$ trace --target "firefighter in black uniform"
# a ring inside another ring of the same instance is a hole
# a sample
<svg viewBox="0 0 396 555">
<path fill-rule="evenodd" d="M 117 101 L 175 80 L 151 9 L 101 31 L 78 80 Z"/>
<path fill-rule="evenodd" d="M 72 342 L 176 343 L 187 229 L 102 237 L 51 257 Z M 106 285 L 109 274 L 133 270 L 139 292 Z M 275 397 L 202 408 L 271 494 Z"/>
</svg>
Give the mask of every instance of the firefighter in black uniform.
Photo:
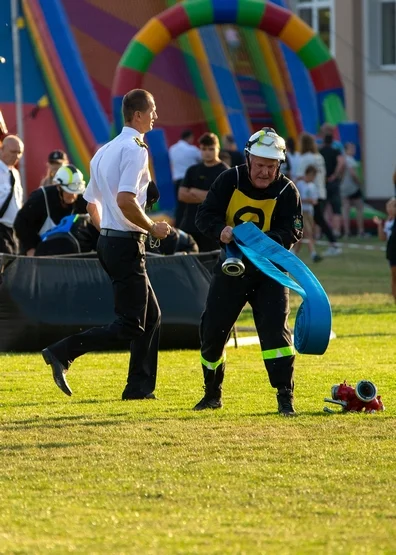
<svg viewBox="0 0 396 555">
<path fill-rule="evenodd" d="M 302 238 L 302 221 L 300 197 L 296 185 L 280 172 L 280 164 L 285 161 L 285 141 L 271 128 L 264 128 L 251 136 L 245 148 L 247 163 L 224 172 L 217 178 L 197 213 L 196 223 L 199 230 L 210 237 L 220 240 L 222 247 L 220 258 L 215 268 L 200 329 L 201 341 L 201 359 L 204 377 L 205 395 L 193 410 L 222 408 L 222 386 L 225 370 L 225 347 L 230 331 L 247 301 L 252 307 L 255 324 L 260 340 L 262 355 L 272 387 L 277 389 L 278 410 L 281 415 L 288 416 L 295 415 L 293 396 L 294 383 L 293 379 L 295 352 L 287 322 L 289 311 L 289 293 L 287 288 L 265 275 L 243 257 L 245 272 L 238 277 L 226 275 L 221 269 L 226 257 L 224 246 L 232 241 L 232 228 L 243 222 L 252 221 L 266 234 L 288 250 Z"/>
</svg>

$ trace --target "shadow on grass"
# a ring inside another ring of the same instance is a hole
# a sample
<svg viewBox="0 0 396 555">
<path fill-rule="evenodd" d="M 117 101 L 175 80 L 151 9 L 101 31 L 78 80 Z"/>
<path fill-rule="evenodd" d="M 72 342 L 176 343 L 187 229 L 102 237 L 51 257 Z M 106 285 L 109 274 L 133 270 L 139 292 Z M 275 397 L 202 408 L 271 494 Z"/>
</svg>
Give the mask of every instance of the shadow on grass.
<svg viewBox="0 0 396 555">
<path fill-rule="evenodd" d="M 370 337 L 379 337 L 396 336 L 396 333 L 389 333 L 391 332 L 384 333 L 380 332 L 382 333 L 373 333 L 353 334 L 337 334 L 337 339 L 344 338 L 351 338 Z"/>
<path fill-rule="evenodd" d="M 36 428 L 57 428 L 73 427 L 77 425 L 84 426 L 117 426 L 121 423 L 126 423 L 130 421 L 127 417 L 131 414 L 127 412 L 125 413 L 119 413 L 111 415 L 108 419 L 95 419 L 95 416 L 80 415 L 47 417 L 35 417 L 25 420 L 15 420 L 7 422 L 2 425 L 2 430 L 16 430 Z"/>
<path fill-rule="evenodd" d="M 0 445 L 0 452 L 13 451 L 23 451 L 33 449 L 62 449 L 72 447 L 79 447 L 88 445 L 87 442 L 60 443 L 56 443 L 50 442 L 52 443 L 46 443 L 40 444 L 34 443 L 30 444 L 6 445 Z"/>
<path fill-rule="evenodd" d="M 65 402 L 69 401 L 68 406 L 72 405 L 76 405 L 97 404 L 106 404 L 120 401 L 120 398 L 96 399 L 71 400 L 65 396 L 56 401 L 27 402 L 25 403 L 18 402 L 0 403 L 0 406 L 9 407 L 39 407 L 41 406 L 46 407 L 52 405 L 58 405 L 64 404 L 63 401 Z"/>
</svg>

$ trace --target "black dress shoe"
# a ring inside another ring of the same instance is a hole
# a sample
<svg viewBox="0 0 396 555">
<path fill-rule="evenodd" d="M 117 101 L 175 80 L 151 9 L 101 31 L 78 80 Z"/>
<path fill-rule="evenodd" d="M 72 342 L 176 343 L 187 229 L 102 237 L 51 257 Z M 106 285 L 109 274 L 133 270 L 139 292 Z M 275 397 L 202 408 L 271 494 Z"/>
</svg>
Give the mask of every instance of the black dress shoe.
<svg viewBox="0 0 396 555">
<path fill-rule="evenodd" d="M 71 396 L 72 392 L 66 380 L 65 373 L 67 369 L 55 356 L 47 347 L 42 351 L 42 355 L 47 365 L 51 365 L 53 374 L 53 378 L 56 384 L 66 395 Z"/>
</svg>

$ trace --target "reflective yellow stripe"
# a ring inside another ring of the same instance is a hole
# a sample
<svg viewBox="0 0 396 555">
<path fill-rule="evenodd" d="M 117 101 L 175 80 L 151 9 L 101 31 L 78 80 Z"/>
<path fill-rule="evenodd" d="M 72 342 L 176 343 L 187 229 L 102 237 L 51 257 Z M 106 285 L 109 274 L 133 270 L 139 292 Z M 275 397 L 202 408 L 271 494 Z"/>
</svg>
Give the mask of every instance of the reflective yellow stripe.
<svg viewBox="0 0 396 555">
<path fill-rule="evenodd" d="M 69 165 L 66 165 L 62 168 L 68 173 L 69 177 L 69 181 L 68 183 L 64 183 L 62 184 L 66 186 L 73 183 L 73 172 Z"/>
<path fill-rule="evenodd" d="M 294 346 L 287 346 L 285 347 L 263 351 L 262 350 L 262 354 L 263 360 L 267 360 L 272 359 L 295 355 L 295 350 Z"/>
<path fill-rule="evenodd" d="M 214 362 L 209 362 L 204 359 L 202 355 L 201 356 L 201 363 L 206 366 L 209 370 L 216 370 L 226 359 L 226 353 L 225 350 L 222 356 L 218 361 Z"/>
</svg>

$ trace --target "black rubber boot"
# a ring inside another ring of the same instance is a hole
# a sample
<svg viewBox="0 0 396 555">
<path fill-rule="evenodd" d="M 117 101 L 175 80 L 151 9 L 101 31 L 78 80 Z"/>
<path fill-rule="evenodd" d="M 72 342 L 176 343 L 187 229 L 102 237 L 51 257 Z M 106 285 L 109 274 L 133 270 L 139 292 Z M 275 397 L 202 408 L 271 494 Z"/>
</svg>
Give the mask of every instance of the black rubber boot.
<svg viewBox="0 0 396 555">
<path fill-rule="evenodd" d="M 296 416 L 297 414 L 294 408 L 294 398 L 292 389 L 283 388 L 278 390 L 277 396 L 278 406 L 278 411 L 280 415 L 289 417 L 290 416 Z"/>
<path fill-rule="evenodd" d="M 216 370 L 210 370 L 203 365 L 204 380 L 205 386 L 204 384 L 205 395 L 193 408 L 193 410 L 198 411 L 208 409 L 218 409 L 223 407 L 222 399 L 222 384 L 224 377 L 224 369 L 223 365 L 219 366 Z"/>
</svg>

